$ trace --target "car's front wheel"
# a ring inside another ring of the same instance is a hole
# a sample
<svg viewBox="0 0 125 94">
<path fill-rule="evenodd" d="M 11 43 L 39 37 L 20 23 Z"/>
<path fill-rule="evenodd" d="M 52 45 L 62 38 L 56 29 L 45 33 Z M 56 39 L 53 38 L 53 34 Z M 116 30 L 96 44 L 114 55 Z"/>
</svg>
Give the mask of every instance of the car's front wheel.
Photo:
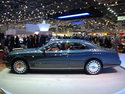
<svg viewBox="0 0 125 94">
<path fill-rule="evenodd" d="M 12 69 L 15 73 L 19 74 L 23 74 L 27 72 L 28 68 L 28 67 L 25 61 L 21 60 L 17 60 L 13 63 L 12 68 Z"/>
<path fill-rule="evenodd" d="M 101 71 L 102 67 L 101 62 L 99 60 L 93 59 L 94 60 L 90 60 L 86 63 L 85 67 L 85 71 L 89 74 L 93 75 L 97 74 Z"/>
</svg>

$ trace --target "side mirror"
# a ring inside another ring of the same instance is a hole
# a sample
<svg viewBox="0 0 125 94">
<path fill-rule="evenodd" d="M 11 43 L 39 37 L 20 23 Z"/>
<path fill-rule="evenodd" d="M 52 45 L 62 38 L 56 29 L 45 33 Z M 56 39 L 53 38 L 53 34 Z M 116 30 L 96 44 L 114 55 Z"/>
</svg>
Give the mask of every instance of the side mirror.
<svg viewBox="0 0 125 94">
<path fill-rule="evenodd" d="M 42 50 L 44 54 L 46 50 L 46 49 L 47 48 L 43 48 Z"/>
</svg>

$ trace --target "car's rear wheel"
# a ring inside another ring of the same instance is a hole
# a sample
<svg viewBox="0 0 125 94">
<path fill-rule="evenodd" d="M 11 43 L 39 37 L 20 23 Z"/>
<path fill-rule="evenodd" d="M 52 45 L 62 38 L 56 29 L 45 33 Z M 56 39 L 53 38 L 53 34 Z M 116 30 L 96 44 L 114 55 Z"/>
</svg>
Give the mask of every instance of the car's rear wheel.
<svg viewBox="0 0 125 94">
<path fill-rule="evenodd" d="M 85 70 L 88 74 L 93 75 L 97 74 L 101 71 L 102 67 L 102 65 L 100 61 L 95 59 L 91 60 L 90 60 L 86 63 L 85 68 Z"/>
<path fill-rule="evenodd" d="M 15 73 L 19 74 L 23 74 L 27 72 L 28 68 L 28 67 L 25 61 L 23 60 L 17 60 L 13 63 L 12 68 L 12 69 Z"/>
</svg>

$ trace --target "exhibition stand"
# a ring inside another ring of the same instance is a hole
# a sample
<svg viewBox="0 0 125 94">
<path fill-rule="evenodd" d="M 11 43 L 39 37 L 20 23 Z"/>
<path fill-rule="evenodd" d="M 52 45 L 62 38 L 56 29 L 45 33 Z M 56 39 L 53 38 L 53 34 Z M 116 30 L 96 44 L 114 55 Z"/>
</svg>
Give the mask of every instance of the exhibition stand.
<svg viewBox="0 0 125 94">
<path fill-rule="evenodd" d="M 119 56 L 122 63 L 121 64 L 122 67 L 125 68 L 125 54 L 120 54 Z"/>
</svg>

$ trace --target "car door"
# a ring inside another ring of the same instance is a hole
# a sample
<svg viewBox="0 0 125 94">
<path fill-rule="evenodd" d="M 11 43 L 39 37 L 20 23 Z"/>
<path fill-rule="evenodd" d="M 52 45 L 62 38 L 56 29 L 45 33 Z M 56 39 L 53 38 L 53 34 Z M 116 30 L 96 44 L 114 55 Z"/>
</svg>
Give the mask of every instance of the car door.
<svg viewBox="0 0 125 94">
<path fill-rule="evenodd" d="M 45 51 L 44 51 L 42 55 L 45 57 L 42 57 L 36 60 L 37 64 L 36 62 L 36 66 L 37 68 L 41 68 L 45 69 L 43 68 L 47 69 L 45 68 L 52 69 L 50 68 L 59 69 L 68 68 L 69 67 L 68 63 L 69 65 L 68 60 L 68 53 L 67 55 L 68 51 L 66 50 L 62 50 L 58 49 L 57 51 L 56 46 L 59 44 L 56 43 L 52 43 L 54 44 L 49 45 Z"/>
<path fill-rule="evenodd" d="M 72 68 L 78 69 L 76 68 L 80 69 L 78 68 L 83 68 L 84 65 L 87 58 L 88 58 L 89 52 L 88 54 L 89 49 L 84 45 L 80 43 L 70 43 L 70 49 L 68 57 L 69 61 L 69 67 Z"/>
</svg>

